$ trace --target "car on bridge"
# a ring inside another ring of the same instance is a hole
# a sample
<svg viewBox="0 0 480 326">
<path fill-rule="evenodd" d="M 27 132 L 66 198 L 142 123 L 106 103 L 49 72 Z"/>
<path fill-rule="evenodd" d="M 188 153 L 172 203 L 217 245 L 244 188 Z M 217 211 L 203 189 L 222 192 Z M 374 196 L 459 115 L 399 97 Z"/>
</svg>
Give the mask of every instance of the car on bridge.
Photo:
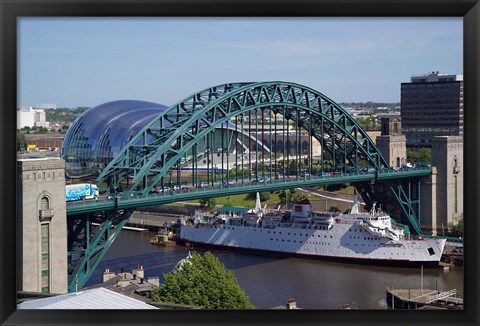
<svg viewBox="0 0 480 326">
<path fill-rule="evenodd" d="M 121 198 L 123 196 L 123 192 L 118 192 L 120 193 L 110 193 L 107 197 L 107 199 L 111 200 L 115 198 L 115 197 L 117 198 Z M 134 196 L 132 193 L 131 196 Z"/>
<path fill-rule="evenodd" d="M 230 179 L 228 180 L 224 180 L 222 184 L 225 186 L 232 185 L 234 185 L 236 183 L 235 180 Z"/>
<path fill-rule="evenodd" d="M 197 188 L 205 188 L 210 187 L 209 183 L 205 182 L 201 182 L 201 183 L 197 185 Z"/>
<path fill-rule="evenodd" d="M 267 177 L 260 177 L 262 178 L 252 180 L 251 183 L 252 184 L 266 183 L 271 181 L 271 179 Z"/>
</svg>

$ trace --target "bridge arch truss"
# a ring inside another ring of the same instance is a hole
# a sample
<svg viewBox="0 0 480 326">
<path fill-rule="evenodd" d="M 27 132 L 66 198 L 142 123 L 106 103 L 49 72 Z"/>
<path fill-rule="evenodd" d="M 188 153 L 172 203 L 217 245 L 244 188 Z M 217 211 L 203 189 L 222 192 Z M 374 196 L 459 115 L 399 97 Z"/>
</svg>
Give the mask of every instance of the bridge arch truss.
<svg viewBox="0 0 480 326">
<path fill-rule="evenodd" d="M 369 136 L 349 114 L 346 110 L 324 95 L 310 88 L 297 84 L 285 82 L 263 82 L 261 83 L 234 83 L 215 86 L 194 94 L 172 106 L 149 124 L 130 141 L 100 175 L 98 181 L 107 181 L 110 185 L 117 184 L 128 176 L 133 178 L 129 190 L 124 194 L 135 193 L 145 195 L 163 179 L 168 175 L 172 168 L 181 166 L 180 161 L 188 153 L 194 154 L 199 141 L 212 135 L 216 127 L 224 125 L 232 119 L 245 121 L 245 116 L 250 122 L 254 111 L 255 127 L 257 131 L 259 127 L 256 117 L 270 116 L 266 128 L 276 136 L 279 119 L 283 119 L 284 124 L 292 128 L 298 139 L 301 132 L 306 132 L 320 144 L 321 152 L 319 163 L 324 167 L 326 158 L 330 159 L 330 169 L 339 171 L 364 167 L 369 167 L 377 170 L 389 168 L 387 163 Z M 296 153 L 292 159 L 300 157 L 300 142 L 296 140 L 294 148 L 289 151 Z M 286 148 L 280 150 L 277 146 L 279 142 L 275 142 L 275 151 L 285 153 Z M 261 118 L 263 134 L 265 134 L 265 121 Z M 213 155 L 214 149 L 210 148 L 209 152 Z M 282 143 L 287 147 L 288 140 Z M 311 170 L 312 164 L 307 168 Z"/>
</svg>

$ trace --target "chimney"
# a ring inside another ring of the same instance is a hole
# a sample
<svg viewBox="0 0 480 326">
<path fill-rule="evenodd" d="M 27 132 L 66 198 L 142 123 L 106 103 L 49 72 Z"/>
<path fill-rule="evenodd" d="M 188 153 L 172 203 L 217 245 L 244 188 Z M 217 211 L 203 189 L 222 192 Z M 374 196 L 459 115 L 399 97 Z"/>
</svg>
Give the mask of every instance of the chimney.
<svg viewBox="0 0 480 326">
<path fill-rule="evenodd" d="M 138 276 L 140 278 L 144 278 L 144 273 L 143 266 L 140 266 L 140 268 L 134 269 L 132 270 L 132 274 L 134 274 Z"/>
<path fill-rule="evenodd" d="M 103 274 L 103 282 L 105 282 L 115 277 L 115 272 L 109 272 L 111 271 L 107 268 Z"/>
<path fill-rule="evenodd" d="M 123 287 L 121 288 L 128 286 L 130 283 L 130 281 L 126 279 L 120 279 L 122 280 L 117 280 L 117 285 L 115 286 L 119 287 Z"/>
<path fill-rule="evenodd" d="M 293 299 L 289 299 L 287 304 L 286 307 L 288 309 L 297 309 L 296 302 L 296 300 L 292 298 Z"/>
<path fill-rule="evenodd" d="M 160 283 L 158 275 L 157 277 L 151 277 L 147 278 L 147 283 L 151 284 L 158 287 L 159 285 L 160 287 Z"/>
</svg>

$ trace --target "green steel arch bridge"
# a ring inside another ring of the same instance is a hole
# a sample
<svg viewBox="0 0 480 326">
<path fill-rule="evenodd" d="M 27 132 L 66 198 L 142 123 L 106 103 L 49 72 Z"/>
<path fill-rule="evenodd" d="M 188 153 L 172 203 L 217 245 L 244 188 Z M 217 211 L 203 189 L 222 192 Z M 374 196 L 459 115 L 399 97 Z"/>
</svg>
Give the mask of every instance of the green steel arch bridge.
<svg viewBox="0 0 480 326">
<path fill-rule="evenodd" d="M 367 209 L 377 202 L 399 222 L 407 224 L 415 234 L 422 235 L 420 209 L 420 178 L 432 174 L 429 167 L 404 170 L 392 169 L 367 134 L 345 109 L 318 91 L 299 84 L 275 81 L 230 83 L 211 87 L 191 95 L 170 107 L 150 122 L 128 142 L 97 178 L 97 184 L 106 184 L 111 193 L 116 195 L 111 199 L 67 203 L 68 233 L 69 291 L 83 287 L 120 231 L 136 208 L 169 203 L 261 191 L 285 190 L 300 187 L 349 183 L 353 185 L 366 203 Z"/>
</svg>

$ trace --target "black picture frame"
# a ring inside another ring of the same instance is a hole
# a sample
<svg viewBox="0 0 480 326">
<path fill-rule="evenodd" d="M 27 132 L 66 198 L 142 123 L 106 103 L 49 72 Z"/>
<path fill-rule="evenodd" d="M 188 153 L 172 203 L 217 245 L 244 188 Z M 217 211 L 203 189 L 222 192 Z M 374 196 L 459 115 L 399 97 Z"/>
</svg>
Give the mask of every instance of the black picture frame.
<svg viewBox="0 0 480 326">
<path fill-rule="evenodd" d="M 480 5 L 478 0 L 318 0 L 283 1 L 223 0 L 100 0 L 96 1 L 68 0 L 59 1 L 51 0 L 0 0 L 1 44 L 0 137 L 1 150 L 0 171 L 0 242 L 1 265 L 0 274 L 0 325 L 59 325 L 78 324 L 133 325 L 166 324 L 195 325 L 200 324 L 259 325 L 263 324 L 286 325 L 328 324 L 343 325 L 478 325 L 480 319 L 478 310 L 479 252 L 479 233 L 478 214 L 480 210 L 478 193 L 479 177 L 478 173 L 480 152 L 479 143 L 480 76 L 479 71 L 480 45 Z M 181 16 L 186 17 L 205 16 L 209 17 L 218 16 L 292 16 L 407 17 L 457 16 L 464 18 L 464 130 L 464 168 L 466 177 L 464 181 L 465 217 L 465 309 L 461 311 L 400 311 L 374 310 L 326 311 L 322 310 L 272 311 L 158 311 L 100 310 L 90 311 L 74 310 L 66 311 L 16 310 L 15 236 L 16 162 L 15 137 L 16 133 L 17 81 L 17 22 L 17 18 L 29 16 L 77 16 Z"/>
</svg>

